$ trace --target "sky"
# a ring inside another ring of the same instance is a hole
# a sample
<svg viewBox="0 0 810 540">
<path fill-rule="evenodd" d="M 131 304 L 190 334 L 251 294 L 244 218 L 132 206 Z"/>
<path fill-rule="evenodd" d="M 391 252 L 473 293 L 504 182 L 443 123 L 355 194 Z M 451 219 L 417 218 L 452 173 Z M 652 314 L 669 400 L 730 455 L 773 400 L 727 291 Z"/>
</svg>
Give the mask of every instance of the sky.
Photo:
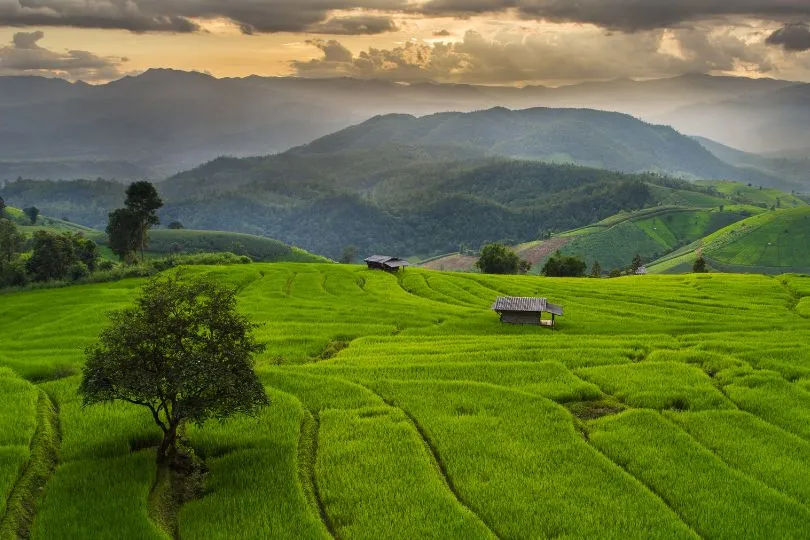
<svg viewBox="0 0 810 540">
<path fill-rule="evenodd" d="M 619 78 L 647 79 L 699 73 L 778 78 L 810 82 L 810 0 L 0 0 L 0 75 L 37 75 L 101 83 L 157 67 L 207 72 L 217 77 L 274 76 L 377 78 L 405 82 L 429 81 L 493 85 L 543 84 L 553 86 Z"/>
</svg>

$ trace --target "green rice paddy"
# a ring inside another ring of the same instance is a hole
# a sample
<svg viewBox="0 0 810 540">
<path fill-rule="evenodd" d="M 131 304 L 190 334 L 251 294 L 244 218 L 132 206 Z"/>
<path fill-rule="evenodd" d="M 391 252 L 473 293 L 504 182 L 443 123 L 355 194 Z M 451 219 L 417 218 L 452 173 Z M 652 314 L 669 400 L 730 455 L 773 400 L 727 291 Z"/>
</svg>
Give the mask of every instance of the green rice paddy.
<svg viewBox="0 0 810 540">
<path fill-rule="evenodd" d="M 269 346 L 256 367 L 273 403 L 256 419 L 239 418 L 188 430 L 188 438 L 209 469 L 203 495 L 180 508 L 177 537 L 196 538 L 805 538 L 810 536 L 810 370 L 810 277 L 718 274 L 632 277 L 605 280 L 447 274 L 410 268 L 399 276 L 344 265 L 280 263 L 182 269 L 187 275 L 205 274 L 238 287 L 241 310 L 261 325 L 256 335 Z M 83 409 L 76 391 L 85 348 L 105 324 L 105 312 L 129 305 L 143 282 L 127 281 L 0 295 L 0 538 L 27 535 L 36 539 L 171 538 L 159 525 L 152 491 L 156 475 L 154 446 L 160 435 L 145 412 L 124 404 Z M 501 325 L 489 306 L 498 295 L 544 296 L 566 308 L 556 330 Z"/>
</svg>

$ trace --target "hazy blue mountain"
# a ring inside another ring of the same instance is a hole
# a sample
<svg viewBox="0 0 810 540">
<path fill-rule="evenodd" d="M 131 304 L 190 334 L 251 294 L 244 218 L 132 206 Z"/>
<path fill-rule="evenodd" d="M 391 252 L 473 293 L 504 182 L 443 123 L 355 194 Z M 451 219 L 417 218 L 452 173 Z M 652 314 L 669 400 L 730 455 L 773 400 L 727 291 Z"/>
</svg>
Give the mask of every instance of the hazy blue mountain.
<svg viewBox="0 0 810 540">
<path fill-rule="evenodd" d="M 121 163 L 131 168 L 133 177 L 142 171 L 157 179 L 224 155 L 243 157 L 281 152 L 382 114 L 395 113 L 422 115 L 448 111 L 468 112 L 502 106 L 517 109 L 537 107 L 585 107 L 625 112 L 654 122 L 680 120 L 672 111 L 699 104 L 752 98 L 786 90 L 792 84 L 784 81 L 702 76 L 687 76 L 654 81 L 619 80 L 554 88 L 531 86 L 523 88 L 430 84 L 403 85 L 384 81 L 344 79 L 316 80 L 278 77 L 214 78 L 204 74 L 152 69 L 144 74 L 97 86 L 33 77 L 0 77 L 0 162 L 15 162 L 22 176 L 45 178 L 93 177 L 99 167 L 76 168 L 76 163 Z M 690 122 L 691 133 L 712 137 L 712 125 Z M 64 174 L 51 174 L 36 163 L 66 164 Z M 0 180 L 15 177 L 0 171 Z"/>
</svg>

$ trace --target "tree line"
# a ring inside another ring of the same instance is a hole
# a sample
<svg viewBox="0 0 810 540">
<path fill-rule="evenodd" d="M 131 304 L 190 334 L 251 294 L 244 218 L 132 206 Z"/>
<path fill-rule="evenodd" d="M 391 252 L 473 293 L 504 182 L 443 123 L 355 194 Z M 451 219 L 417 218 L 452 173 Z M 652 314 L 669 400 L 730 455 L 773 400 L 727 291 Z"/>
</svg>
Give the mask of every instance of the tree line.
<svg viewBox="0 0 810 540">
<path fill-rule="evenodd" d="M 24 286 L 30 282 L 65 281 L 76 281 L 87 277 L 97 270 L 110 270 L 115 265 L 110 261 L 101 261 L 99 245 L 81 233 L 57 232 L 42 229 L 34 232 L 29 239 L 21 232 L 13 220 L 4 200 L 0 197 L 0 288 Z M 125 207 L 109 213 L 107 233 L 112 251 L 126 264 L 132 264 L 144 260 L 144 251 L 148 245 L 148 230 L 160 222 L 155 212 L 163 205 L 154 186 L 146 181 L 131 184 L 126 191 Z M 36 225 L 40 214 L 36 207 L 28 207 L 24 212 L 31 225 Z"/>
</svg>

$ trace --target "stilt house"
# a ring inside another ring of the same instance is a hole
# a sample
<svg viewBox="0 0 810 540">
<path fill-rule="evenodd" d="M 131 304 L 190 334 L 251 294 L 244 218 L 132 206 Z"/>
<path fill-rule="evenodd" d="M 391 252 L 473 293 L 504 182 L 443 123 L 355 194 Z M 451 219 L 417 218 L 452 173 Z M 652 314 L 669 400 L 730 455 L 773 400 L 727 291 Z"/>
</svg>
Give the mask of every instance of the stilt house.
<svg viewBox="0 0 810 540">
<path fill-rule="evenodd" d="M 555 323 L 555 316 L 563 316 L 563 307 L 550 303 L 544 298 L 522 297 L 499 297 L 491 308 L 500 315 L 501 322 L 505 323 L 514 324 L 535 325 L 553 328 Z M 543 313 L 547 313 L 551 315 L 551 319 L 543 319 Z"/>
<path fill-rule="evenodd" d="M 374 255 L 364 259 L 369 269 L 379 269 L 391 272 L 395 272 L 402 268 L 409 266 L 408 262 L 399 258 L 382 255 Z"/>
</svg>

